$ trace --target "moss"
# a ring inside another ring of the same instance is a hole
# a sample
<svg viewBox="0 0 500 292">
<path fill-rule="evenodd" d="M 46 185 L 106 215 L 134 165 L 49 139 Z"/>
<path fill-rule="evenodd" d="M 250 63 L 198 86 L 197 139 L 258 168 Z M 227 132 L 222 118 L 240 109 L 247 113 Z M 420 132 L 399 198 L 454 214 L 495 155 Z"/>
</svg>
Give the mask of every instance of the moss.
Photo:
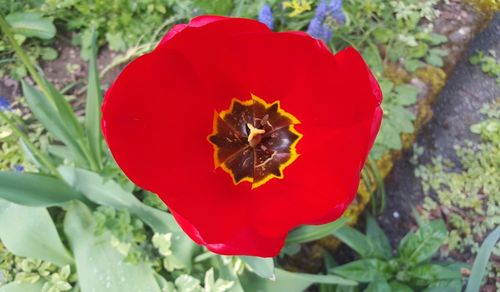
<svg viewBox="0 0 500 292">
<path fill-rule="evenodd" d="M 409 73 L 400 66 L 396 64 L 392 63 L 386 63 L 384 66 L 384 76 L 386 77 L 397 85 L 400 84 L 405 84 L 410 82 L 411 77 Z"/>
<path fill-rule="evenodd" d="M 486 20 L 490 20 L 494 15 L 496 13 L 500 10 L 500 1 L 498 0 L 466 0 L 465 2 L 475 8 L 475 10 L 486 16 Z"/>
</svg>

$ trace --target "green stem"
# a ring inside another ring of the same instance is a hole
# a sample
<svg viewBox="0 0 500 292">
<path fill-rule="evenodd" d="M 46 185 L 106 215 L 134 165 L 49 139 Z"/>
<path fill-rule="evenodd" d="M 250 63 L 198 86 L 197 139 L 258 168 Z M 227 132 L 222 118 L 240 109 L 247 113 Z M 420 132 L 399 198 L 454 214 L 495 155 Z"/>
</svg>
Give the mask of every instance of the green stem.
<svg viewBox="0 0 500 292">
<path fill-rule="evenodd" d="M 30 141 L 28 136 L 16 126 L 14 122 L 2 111 L 0 111 L 0 116 L 8 125 L 23 141 L 26 145 L 35 155 L 50 172 L 56 176 L 60 177 L 60 176 L 56 168 L 47 156 L 44 154 Z"/>
<path fill-rule="evenodd" d="M 37 83 L 44 95 L 51 99 L 53 99 L 51 93 L 49 89 L 45 84 L 42 77 L 34 66 L 26 53 L 16 41 L 12 32 L 9 25 L 3 17 L 4 16 L 0 15 L 0 28 L 4 33 L 7 39 L 14 49 L 15 52 L 21 60 L 24 65 L 36 83 Z M 57 103 L 54 100 L 50 100 L 55 104 Z"/>
</svg>

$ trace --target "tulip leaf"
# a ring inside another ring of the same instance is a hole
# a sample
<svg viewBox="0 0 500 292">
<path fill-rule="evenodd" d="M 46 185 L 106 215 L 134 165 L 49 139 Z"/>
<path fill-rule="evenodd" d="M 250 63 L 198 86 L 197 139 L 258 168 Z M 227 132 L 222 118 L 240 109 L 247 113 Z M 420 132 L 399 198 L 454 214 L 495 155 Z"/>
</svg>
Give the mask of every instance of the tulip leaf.
<svg viewBox="0 0 500 292">
<path fill-rule="evenodd" d="M 282 291 L 293 292 L 301 292 L 311 285 L 317 283 L 322 284 L 331 284 L 347 286 L 356 286 L 357 282 L 349 280 L 333 275 L 321 275 L 289 272 L 281 269 L 276 269 L 276 279 L 274 280 L 263 279 L 252 273 L 247 273 L 240 277 L 242 283 L 246 290 L 251 291 L 282 292 Z"/>
<path fill-rule="evenodd" d="M 88 143 L 94 159 L 101 169 L 102 166 L 102 147 L 103 143 L 100 128 L 100 107 L 102 99 L 100 86 L 99 83 L 99 75 L 97 65 L 96 31 L 93 28 L 92 35 L 92 54 L 90 58 L 89 63 L 86 104 L 85 113 L 85 127 Z"/>
<path fill-rule="evenodd" d="M 469 278 L 466 290 L 466 292 L 478 291 L 480 287 L 482 281 L 487 272 L 486 267 L 491 254 L 495 246 L 500 238 L 500 225 L 486 237 L 480 248 L 473 265 L 470 278 Z"/>
<path fill-rule="evenodd" d="M 343 226 L 343 227 L 333 232 L 335 237 L 336 237 L 351 248 L 363 258 L 374 257 L 382 259 L 386 258 L 380 250 L 379 251 L 373 242 L 366 236 L 357 230 L 353 228 L 347 226 Z"/>
<path fill-rule="evenodd" d="M 43 124 L 46 129 L 57 139 L 63 142 L 71 151 L 77 160 L 76 163 L 84 163 L 86 160 L 84 153 L 77 139 L 78 135 L 76 135 L 67 128 L 68 123 L 62 119 L 56 107 L 39 91 L 34 87 L 23 81 L 22 82 L 23 92 L 29 107 L 39 122 Z"/>
<path fill-rule="evenodd" d="M 387 237 L 376 221 L 371 215 L 367 214 L 367 223 L 366 221 L 367 229 L 366 235 L 373 244 L 373 246 L 377 249 L 379 253 L 383 255 L 385 259 L 390 259 L 392 256 L 392 249 L 390 245 L 389 241 Z"/>
<path fill-rule="evenodd" d="M 443 220 L 436 220 L 422 224 L 416 232 L 409 233 L 402 239 L 398 248 L 398 256 L 407 262 L 414 265 L 422 262 L 432 257 L 439 249 L 443 243 L 447 235 L 447 230 Z"/>
<path fill-rule="evenodd" d="M 51 20 L 47 19 L 36 13 L 30 12 L 15 12 L 17 13 L 12 13 L 6 16 L 7 21 L 11 26 L 13 32 L 28 37 L 36 37 L 42 39 L 50 39 L 54 37 L 56 32 L 56 28 Z"/>
<path fill-rule="evenodd" d="M 388 279 L 392 276 L 390 270 L 389 264 L 384 261 L 376 259 L 363 259 L 354 261 L 341 266 L 335 267 L 329 270 L 332 272 L 348 279 L 360 282 L 367 283 L 382 279 Z"/>
<path fill-rule="evenodd" d="M 18 256 L 29 257 L 48 261 L 60 266 L 70 264 L 74 261 L 71 256 L 65 248 L 61 241 L 51 217 L 45 208 L 37 207 L 27 207 L 8 202 L 4 200 L 0 200 L 0 239 L 9 251 Z"/>
<path fill-rule="evenodd" d="M 54 206 L 75 199 L 81 200 L 85 198 L 78 192 L 69 187 L 68 185 L 60 180 L 50 176 L 32 173 L 25 173 L 0 171 L 0 197 L 6 200 L 20 205 L 36 207 L 43 207 Z"/>
<path fill-rule="evenodd" d="M 315 226 L 303 226 L 296 229 L 290 232 L 286 240 L 286 244 L 291 244 L 308 242 L 320 239 L 332 234 L 336 230 L 337 230 L 346 224 L 350 220 L 346 216 L 333 222 L 326 224 Z"/>
<path fill-rule="evenodd" d="M 43 282 L 39 280 L 35 283 L 23 283 L 11 282 L 3 286 L 0 286 L 0 292 L 38 292 L 42 291 L 43 286 Z"/>
<path fill-rule="evenodd" d="M 125 258 L 111 243 L 111 234 L 107 231 L 96 237 L 95 232 L 96 223 L 89 209 L 82 203 L 76 201 L 68 208 L 64 224 L 64 229 L 69 241 L 74 254 L 77 273 L 79 280 L 81 292 L 102 291 L 118 292 L 125 291 L 160 291 L 160 288 L 156 282 L 153 269 L 145 263 L 141 263 L 136 265 L 125 262 Z"/>
<path fill-rule="evenodd" d="M 251 267 L 252 271 L 254 272 L 261 277 L 269 279 L 273 279 L 275 278 L 274 269 L 274 262 L 272 258 L 265 258 L 246 256 L 241 256 L 240 258 L 247 264 Z"/>
<path fill-rule="evenodd" d="M 105 181 L 99 174 L 86 170 L 63 166 L 58 168 L 61 175 L 66 182 L 75 189 L 79 191 L 90 200 L 99 204 L 119 209 L 123 208 L 127 209 L 132 214 L 140 218 L 153 229 L 156 233 L 172 233 L 172 250 L 175 257 L 182 262 L 185 267 L 190 267 L 194 250 L 197 246 L 189 239 L 175 221 L 172 215 L 170 214 L 148 206 L 139 201 L 133 194 L 122 189 L 119 184 L 111 180 Z"/>
</svg>

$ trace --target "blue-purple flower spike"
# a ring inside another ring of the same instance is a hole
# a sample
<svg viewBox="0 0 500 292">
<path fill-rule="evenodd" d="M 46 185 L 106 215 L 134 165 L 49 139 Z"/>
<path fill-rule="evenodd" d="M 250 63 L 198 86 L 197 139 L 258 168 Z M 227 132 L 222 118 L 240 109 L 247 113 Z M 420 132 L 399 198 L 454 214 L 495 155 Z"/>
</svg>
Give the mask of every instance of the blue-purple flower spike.
<svg viewBox="0 0 500 292">
<path fill-rule="evenodd" d="M 267 4 L 264 4 L 260 11 L 258 16 L 258 20 L 266 25 L 272 30 L 274 29 L 274 17 L 272 11 L 271 6 Z"/>
<path fill-rule="evenodd" d="M 328 8 L 325 0 L 322 0 L 319 4 L 316 9 L 315 14 L 308 27 L 307 32 L 310 35 L 316 38 L 318 38 L 323 39 L 325 35 L 323 22 L 324 22 L 326 17 L 327 9 Z"/>
<path fill-rule="evenodd" d="M 16 164 L 16 165 L 13 166 L 14 171 L 19 172 L 23 172 L 25 168 L 24 167 L 24 166 Z"/>
<path fill-rule="evenodd" d="M 5 111 L 10 110 L 11 104 L 8 99 L 4 96 L 0 96 L 0 111 Z"/>
<path fill-rule="evenodd" d="M 342 10 L 343 0 L 331 0 L 330 4 L 328 6 L 328 14 L 338 23 L 345 23 L 345 15 L 344 15 Z"/>
</svg>

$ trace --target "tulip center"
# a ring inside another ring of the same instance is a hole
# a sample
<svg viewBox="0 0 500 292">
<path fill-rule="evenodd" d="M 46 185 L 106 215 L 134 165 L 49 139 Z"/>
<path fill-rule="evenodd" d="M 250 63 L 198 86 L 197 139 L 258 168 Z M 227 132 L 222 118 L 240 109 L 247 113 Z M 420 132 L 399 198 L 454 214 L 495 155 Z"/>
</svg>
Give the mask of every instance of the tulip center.
<svg viewBox="0 0 500 292">
<path fill-rule="evenodd" d="M 293 127 L 300 122 L 294 116 L 281 109 L 279 101 L 269 104 L 264 100 L 252 95 L 252 99 L 244 101 L 233 99 L 231 103 L 230 108 L 214 115 L 213 133 L 207 137 L 214 149 L 214 161 L 216 169 L 220 167 L 232 177 L 234 183 L 238 184 L 244 181 L 250 182 L 252 189 L 261 186 L 273 178 L 284 178 L 283 170 L 293 162 L 298 156 L 295 146 L 303 136 Z"/>
</svg>

